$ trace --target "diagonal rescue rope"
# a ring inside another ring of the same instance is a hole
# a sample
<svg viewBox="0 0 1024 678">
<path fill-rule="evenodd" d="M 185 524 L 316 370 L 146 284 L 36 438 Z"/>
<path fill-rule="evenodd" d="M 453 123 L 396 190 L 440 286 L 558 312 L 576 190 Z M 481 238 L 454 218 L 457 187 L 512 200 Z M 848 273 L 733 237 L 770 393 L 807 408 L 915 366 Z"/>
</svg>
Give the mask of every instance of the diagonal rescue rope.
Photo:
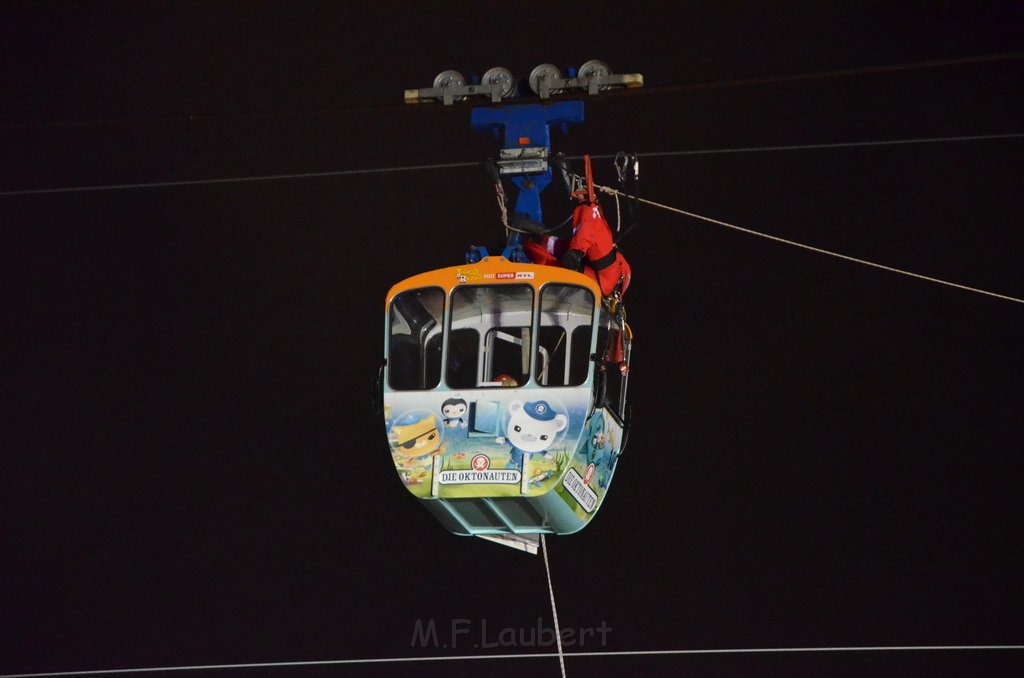
<svg viewBox="0 0 1024 678">
<path fill-rule="evenodd" d="M 543 552 L 551 604 L 557 644 L 558 656 L 562 678 L 566 678 L 566 674 L 563 649 L 557 613 L 548 558 L 548 549 L 546 545 L 545 535 L 543 533 L 539 536 Z"/>
<path fill-rule="evenodd" d="M 643 198 L 638 198 L 639 202 L 682 215 L 773 241 L 863 265 L 922 280 L 1021 304 L 1024 304 L 1024 299 L 1006 295 L 916 273 L 882 264 L 861 259 L 761 232 L 691 212 Z M 618 196 L 626 196 L 621 191 L 605 186 L 595 186 L 603 192 Z"/>
</svg>

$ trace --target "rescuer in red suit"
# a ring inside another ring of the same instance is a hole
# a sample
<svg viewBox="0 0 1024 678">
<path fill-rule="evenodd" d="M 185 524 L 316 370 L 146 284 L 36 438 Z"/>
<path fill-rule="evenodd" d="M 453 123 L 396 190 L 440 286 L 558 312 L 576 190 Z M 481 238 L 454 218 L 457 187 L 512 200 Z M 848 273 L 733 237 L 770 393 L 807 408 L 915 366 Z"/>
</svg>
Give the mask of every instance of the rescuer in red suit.
<svg viewBox="0 0 1024 678">
<path fill-rule="evenodd" d="M 567 267 L 582 272 L 597 281 L 604 296 L 611 296 L 621 278 L 620 295 L 624 295 L 630 283 L 631 271 L 628 263 L 623 255 L 615 248 L 611 229 L 604 217 L 598 204 L 581 203 L 575 210 L 573 216 L 574 233 L 561 262 Z"/>
<path fill-rule="evenodd" d="M 610 296 L 621 278 L 620 296 L 624 294 L 629 285 L 631 274 L 630 267 L 624 256 L 615 248 L 611 229 L 604 217 L 598 204 L 584 202 L 577 206 L 573 214 L 573 235 L 567 244 L 562 238 L 546 237 L 540 241 L 527 241 L 523 248 L 534 263 L 549 265 L 560 265 L 581 272 L 595 280 L 599 285 L 604 296 Z"/>
<path fill-rule="evenodd" d="M 573 215 L 573 236 L 566 246 L 564 239 L 548 236 L 540 240 L 527 240 L 524 244 L 524 250 L 535 263 L 547 265 L 559 265 L 559 257 L 563 266 L 581 272 L 595 280 L 600 287 L 603 296 L 608 297 L 614 293 L 621 279 L 618 295 L 620 300 L 629 286 L 631 275 L 629 264 L 621 253 L 615 248 L 611 228 L 605 219 L 597 202 L 582 202 L 576 208 Z M 616 365 L 623 374 L 628 373 L 628 366 L 624 359 L 624 349 L 622 331 L 617 329 L 612 331 L 613 335 L 605 358 L 606 362 Z"/>
</svg>

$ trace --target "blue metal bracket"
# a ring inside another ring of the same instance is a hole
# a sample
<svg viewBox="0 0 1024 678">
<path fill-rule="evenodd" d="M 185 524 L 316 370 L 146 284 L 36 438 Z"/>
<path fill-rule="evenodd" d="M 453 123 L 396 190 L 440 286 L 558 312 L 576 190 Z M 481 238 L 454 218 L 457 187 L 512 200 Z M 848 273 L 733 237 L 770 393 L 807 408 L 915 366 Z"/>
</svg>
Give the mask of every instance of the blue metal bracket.
<svg viewBox="0 0 1024 678">
<path fill-rule="evenodd" d="M 551 155 L 551 125 L 558 124 L 566 133 L 569 124 L 579 124 L 583 122 L 583 101 L 572 100 L 546 104 L 507 105 L 498 107 L 478 107 L 471 110 L 471 125 L 478 130 L 493 130 L 495 134 L 504 133 L 503 149 L 509 150 L 530 149 L 543 149 L 544 154 L 543 171 L 516 172 L 511 178 L 518 191 L 513 212 L 538 224 L 543 224 L 540 194 L 550 184 L 552 177 L 550 165 L 545 159 Z M 511 261 L 529 262 L 522 249 L 522 234 L 511 231 L 503 255 Z"/>
</svg>

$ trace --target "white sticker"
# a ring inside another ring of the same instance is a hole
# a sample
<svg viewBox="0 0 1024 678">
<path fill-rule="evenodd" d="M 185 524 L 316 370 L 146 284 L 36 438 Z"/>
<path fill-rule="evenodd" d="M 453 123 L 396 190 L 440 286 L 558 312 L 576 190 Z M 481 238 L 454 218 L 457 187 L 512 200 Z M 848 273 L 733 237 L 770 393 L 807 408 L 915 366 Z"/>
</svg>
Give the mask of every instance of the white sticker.
<svg viewBox="0 0 1024 678">
<path fill-rule="evenodd" d="M 563 486 L 569 493 L 583 508 L 587 513 L 591 513 L 595 509 L 598 499 L 597 494 L 585 484 L 583 479 L 575 469 L 570 468 L 563 479 Z"/>
</svg>

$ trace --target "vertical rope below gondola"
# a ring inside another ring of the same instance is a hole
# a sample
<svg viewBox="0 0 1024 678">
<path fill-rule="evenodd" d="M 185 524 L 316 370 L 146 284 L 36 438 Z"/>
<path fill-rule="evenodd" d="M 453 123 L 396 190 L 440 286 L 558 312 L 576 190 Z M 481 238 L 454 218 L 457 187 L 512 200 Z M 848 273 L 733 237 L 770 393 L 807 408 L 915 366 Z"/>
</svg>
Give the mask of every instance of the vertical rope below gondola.
<svg viewBox="0 0 1024 678">
<path fill-rule="evenodd" d="M 546 571 L 552 611 L 555 630 L 558 655 L 562 678 L 566 678 L 566 674 L 563 650 L 555 600 L 548 558 L 548 550 L 546 544 L 545 535 L 542 533 L 540 537 Z"/>
</svg>

